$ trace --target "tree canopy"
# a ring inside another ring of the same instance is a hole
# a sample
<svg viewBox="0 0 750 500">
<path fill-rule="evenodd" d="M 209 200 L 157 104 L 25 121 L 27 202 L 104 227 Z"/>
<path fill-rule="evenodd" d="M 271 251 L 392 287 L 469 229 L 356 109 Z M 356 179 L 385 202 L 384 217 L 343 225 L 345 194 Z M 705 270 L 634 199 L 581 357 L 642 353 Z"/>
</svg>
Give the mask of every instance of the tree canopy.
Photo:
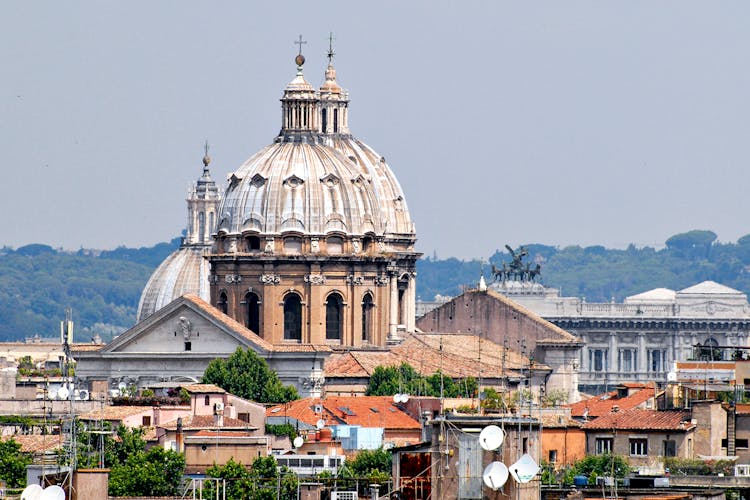
<svg viewBox="0 0 750 500">
<path fill-rule="evenodd" d="M 31 454 L 20 452 L 21 445 L 11 438 L 7 440 L 0 440 L 0 480 L 5 481 L 7 485 L 12 488 L 24 487 L 26 484 L 26 466 L 32 462 Z"/>
<path fill-rule="evenodd" d="M 399 393 L 404 393 L 414 395 L 438 397 L 472 397 L 476 395 L 478 388 L 477 380 L 472 377 L 458 380 L 442 375 L 439 371 L 429 376 L 420 375 L 412 366 L 405 362 L 398 366 L 377 366 L 371 374 L 366 391 L 367 396 L 389 396 Z"/>
<path fill-rule="evenodd" d="M 218 358 L 211 361 L 207 367 L 202 378 L 203 383 L 215 384 L 230 393 L 240 397 L 261 403 L 283 403 L 300 398 L 294 386 L 284 386 L 279 379 L 277 374 L 269 368 L 267 362 L 250 349 L 237 348 L 235 352 L 226 359 Z"/>
</svg>

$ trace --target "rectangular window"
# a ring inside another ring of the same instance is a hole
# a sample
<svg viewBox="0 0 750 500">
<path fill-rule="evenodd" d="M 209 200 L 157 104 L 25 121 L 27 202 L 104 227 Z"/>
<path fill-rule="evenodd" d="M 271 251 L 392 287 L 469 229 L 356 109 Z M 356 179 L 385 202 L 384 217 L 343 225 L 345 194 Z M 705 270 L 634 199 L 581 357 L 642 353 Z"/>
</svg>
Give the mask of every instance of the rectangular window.
<svg viewBox="0 0 750 500">
<path fill-rule="evenodd" d="M 607 349 L 593 349 L 589 351 L 590 360 L 589 360 L 591 371 L 599 372 L 607 370 Z"/>
<path fill-rule="evenodd" d="M 665 440 L 663 443 L 663 456 L 668 457 L 676 457 L 676 442 L 673 440 Z"/>
<path fill-rule="evenodd" d="M 613 443 L 613 438 L 596 438 L 595 444 L 596 452 L 599 455 L 607 453 L 612 453 Z"/>
<path fill-rule="evenodd" d="M 646 456 L 648 449 L 648 440 L 645 438 L 631 438 L 629 441 L 630 456 Z"/>
<path fill-rule="evenodd" d="M 191 342 L 186 342 L 184 343 L 185 351 L 191 351 L 191 346 L 192 348 Z"/>
<path fill-rule="evenodd" d="M 149 416 L 143 416 L 142 419 L 142 426 L 147 427 L 151 426 L 151 417 Z"/>
<path fill-rule="evenodd" d="M 748 448 L 748 439 L 735 439 L 735 448 Z M 728 440 L 726 439 L 722 439 L 721 442 L 721 447 L 723 448 L 727 448 L 728 446 Z"/>
<path fill-rule="evenodd" d="M 637 353 L 636 349 L 620 349 L 619 356 L 619 365 L 618 370 L 621 372 L 632 372 L 636 371 L 637 367 Z"/>
<path fill-rule="evenodd" d="M 547 460 L 551 463 L 556 463 L 557 459 L 557 450 L 549 450 L 549 460 Z"/>
<path fill-rule="evenodd" d="M 660 373 L 666 371 L 666 350 L 662 349 L 652 349 L 648 351 L 648 367 L 650 372 L 655 373 Z"/>
</svg>

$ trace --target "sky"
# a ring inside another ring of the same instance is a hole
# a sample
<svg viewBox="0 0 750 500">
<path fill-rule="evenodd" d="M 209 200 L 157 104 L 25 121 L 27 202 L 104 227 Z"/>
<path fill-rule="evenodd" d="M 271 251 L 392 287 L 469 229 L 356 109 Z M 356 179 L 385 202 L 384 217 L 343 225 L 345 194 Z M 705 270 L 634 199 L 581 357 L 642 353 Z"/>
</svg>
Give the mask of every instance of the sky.
<svg viewBox="0 0 750 500">
<path fill-rule="evenodd" d="M 486 257 L 506 244 L 542 243 L 550 245 L 661 246 L 670 235 L 694 229 L 711 229 L 726 243 L 750 232 L 748 187 L 750 179 L 750 42 L 748 2 L 641 1 L 615 2 L 391 1 L 261 2 L 133 1 L 7 2 L 0 17 L 0 149 L 3 159 L 0 205 L 0 247 L 42 243 L 67 249 L 152 245 L 178 236 L 186 224 L 186 191 L 201 173 L 204 141 L 209 141 L 212 175 L 224 185 L 227 176 L 278 134 L 281 116 L 279 99 L 286 84 L 295 76 L 296 37 L 304 36 L 305 78 L 317 87 L 323 82 L 329 33 L 334 32 L 338 82 L 350 92 L 350 129 L 387 159 L 401 184 L 417 230 L 419 251 L 440 257 Z"/>
</svg>

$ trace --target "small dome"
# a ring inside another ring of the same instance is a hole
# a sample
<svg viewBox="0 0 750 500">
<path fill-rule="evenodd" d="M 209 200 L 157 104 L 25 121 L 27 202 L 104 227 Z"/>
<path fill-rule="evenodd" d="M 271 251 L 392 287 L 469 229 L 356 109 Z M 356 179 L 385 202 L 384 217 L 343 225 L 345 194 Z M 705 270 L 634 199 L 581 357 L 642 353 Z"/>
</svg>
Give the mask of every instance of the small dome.
<svg viewBox="0 0 750 500">
<path fill-rule="evenodd" d="M 190 246 L 183 246 L 168 256 L 153 273 L 143 291 L 139 303 L 137 314 L 137 322 L 141 321 L 182 295 L 190 293 L 197 295 L 205 301 L 210 301 L 208 280 L 209 272 L 209 266 L 208 261 L 202 257 L 210 252 L 210 246 L 202 245 L 192 245 Z"/>
</svg>

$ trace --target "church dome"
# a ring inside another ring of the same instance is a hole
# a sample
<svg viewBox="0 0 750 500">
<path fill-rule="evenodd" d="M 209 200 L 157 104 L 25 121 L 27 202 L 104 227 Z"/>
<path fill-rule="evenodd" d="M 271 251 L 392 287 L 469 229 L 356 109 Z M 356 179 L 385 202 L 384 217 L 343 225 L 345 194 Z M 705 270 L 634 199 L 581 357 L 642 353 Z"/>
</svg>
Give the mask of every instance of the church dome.
<svg viewBox="0 0 750 500">
<path fill-rule="evenodd" d="M 140 299 L 137 314 L 137 321 L 141 321 L 177 298 L 188 293 L 196 294 L 206 301 L 210 300 L 209 274 L 210 266 L 204 256 L 210 253 L 216 225 L 218 205 L 221 198 L 218 187 L 210 175 L 209 168 L 208 144 L 206 142 L 202 175 L 194 184 L 187 197 L 188 219 L 186 234 L 179 249 L 168 256 L 156 269 L 145 286 Z"/>
<path fill-rule="evenodd" d="M 261 237 L 265 241 L 291 233 L 308 239 L 321 239 L 333 234 L 350 241 L 365 239 L 379 242 L 380 251 L 411 251 L 415 240 L 415 232 L 401 187 L 382 156 L 350 134 L 348 126 L 348 94 L 335 81 L 336 71 L 329 62 L 324 83 L 318 92 L 305 80 L 300 65 L 296 76 L 286 87 L 282 99 L 282 128 L 274 142 L 251 157 L 232 174 L 219 211 L 216 252 L 221 253 L 242 252 L 259 248 Z M 254 243 L 246 245 L 241 241 L 254 237 Z M 317 244 L 302 247 L 315 252 Z M 273 251 L 273 247 L 264 247 L 266 251 Z M 335 253 L 340 253 L 338 247 L 334 245 Z"/>
<path fill-rule="evenodd" d="M 211 246 L 197 245 L 182 246 L 163 261 L 149 279 L 142 293 L 139 303 L 137 314 L 137 322 L 141 321 L 179 297 L 189 293 L 197 295 L 202 299 L 208 302 L 210 298 L 210 294 L 208 278 L 209 274 L 209 263 L 203 256 L 208 254 Z"/>
</svg>

